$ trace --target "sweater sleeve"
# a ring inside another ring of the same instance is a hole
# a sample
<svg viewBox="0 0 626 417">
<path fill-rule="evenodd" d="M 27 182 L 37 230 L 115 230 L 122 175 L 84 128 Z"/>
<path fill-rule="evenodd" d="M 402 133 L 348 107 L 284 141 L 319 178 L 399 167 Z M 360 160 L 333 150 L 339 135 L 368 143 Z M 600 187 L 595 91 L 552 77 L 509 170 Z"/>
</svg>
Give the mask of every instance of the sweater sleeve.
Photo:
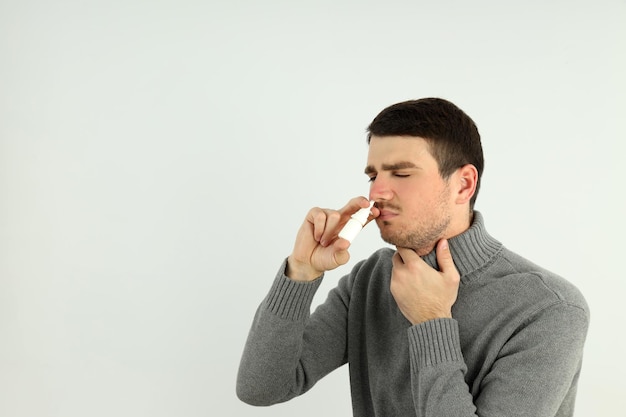
<svg viewBox="0 0 626 417">
<path fill-rule="evenodd" d="M 588 326 L 588 315 L 586 310 L 563 301 L 545 308 L 521 324 L 518 330 L 501 349 L 497 359 L 483 379 L 477 393 L 473 397 L 464 378 L 467 369 L 463 359 L 459 342 L 459 328 L 454 319 L 440 319 L 414 326 L 409 329 L 410 354 L 413 392 L 417 416 L 466 416 L 497 417 L 506 416 L 559 417 L 572 416 L 577 381 L 581 366 L 584 341 Z"/>
<path fill-rule="evenodd" d="M 270 405 L 286 401 L 307 391 L 321 378 L 346 362 L 346 304 L 334 289 L 323 306 L 311 318 L 310 311 L 313 298 L 321 283 L 322 277 L 312 282 L 301 282 L 293 281 L 284 274 L 287 261 L 284 261 L 268 294 L 257 310 L 241 359 L 237 379 L 237 395 L 243 401 L 252 405 Z"/>
</svg>

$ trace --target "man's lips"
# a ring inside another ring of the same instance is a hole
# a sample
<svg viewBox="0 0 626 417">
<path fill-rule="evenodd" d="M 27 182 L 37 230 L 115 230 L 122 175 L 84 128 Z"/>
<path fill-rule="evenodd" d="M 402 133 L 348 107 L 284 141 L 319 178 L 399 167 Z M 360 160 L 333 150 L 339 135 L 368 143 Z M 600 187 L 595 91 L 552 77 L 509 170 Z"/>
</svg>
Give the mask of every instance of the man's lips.
<svg viewBox="0 0 626 417">
<path fill-rule="evenodd" d="M 380 212 L 379 216 L 376 218 L 379 220 L 388 220 L 398 215 L 398 213 L 394 211 L 386 209 L 381 209 Z"/>
</svg>

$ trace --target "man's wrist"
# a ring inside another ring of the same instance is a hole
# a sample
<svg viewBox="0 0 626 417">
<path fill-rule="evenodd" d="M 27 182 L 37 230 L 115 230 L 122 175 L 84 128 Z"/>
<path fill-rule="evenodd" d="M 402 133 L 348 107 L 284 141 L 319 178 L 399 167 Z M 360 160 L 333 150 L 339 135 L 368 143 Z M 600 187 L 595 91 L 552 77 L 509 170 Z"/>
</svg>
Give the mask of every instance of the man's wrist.
<svg viewBox="0 0 626 417">
<path fill-rule="evenodd" d="M 320 277 L 323 273 L 323 271 L 319 271 L 309 265 L 298 262 L 292 259 L 291 255 L 287 260 L 285 271 L 285 275 L 289 278 L 295 281 L 308 282 L 312 281 Z"/>
</svg>

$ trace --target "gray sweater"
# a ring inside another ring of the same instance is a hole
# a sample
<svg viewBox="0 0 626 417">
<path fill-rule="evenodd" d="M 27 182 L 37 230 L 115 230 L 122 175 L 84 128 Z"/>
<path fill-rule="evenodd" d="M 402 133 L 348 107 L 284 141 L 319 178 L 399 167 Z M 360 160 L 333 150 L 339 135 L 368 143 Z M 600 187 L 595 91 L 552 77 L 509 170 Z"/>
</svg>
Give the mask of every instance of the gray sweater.
<svg viewBox="0 0 626 417">
<path fill-rule="evenodd" d="M 254 405 L 268 405 L 286 401 L 307 391 L 321 378 L 348 362 L 354 416 L 482 416 L 572 416 L 585 339 L 589 322 L 589 310 L 583 297 L 571 283 L 511 252 L 487 233 L 480 213 L 475 212 L 473 225 L 466 232 L 449 240 L 450 249 L 461 278 L 458 297 L 452 311 L 453 319 L 438 319 L 412 326 L 400 312 L 389 290 L 393 250 L 381 249 L 360 263 L 331 290 L 326 301 L 310 314 L 311 302 L 322 278 L 309 283 L 295 282 L 284 275 L 284 262 L 269 292 L 256 313 L 241 360 L 237 382 L 237 394 L 241 400 Z M 423 257 L 429 265 L 437 269 L 435 252 Z"/>
</svg>

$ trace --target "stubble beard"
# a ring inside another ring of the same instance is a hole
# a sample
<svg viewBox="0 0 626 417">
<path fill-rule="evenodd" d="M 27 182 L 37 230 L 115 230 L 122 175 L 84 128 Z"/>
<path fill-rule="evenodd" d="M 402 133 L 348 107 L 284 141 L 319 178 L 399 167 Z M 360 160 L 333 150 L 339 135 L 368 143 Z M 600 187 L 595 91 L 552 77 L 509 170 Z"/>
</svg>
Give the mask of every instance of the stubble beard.
<svg viewBox="0 0 626 417">
<path fill-rule="evenodd" d="M 393 221 L 382 221 L 380 227 L 381 238 L 386 242 L 397 247 L 411 248 L 422 256 L 432 251 L 438 241 L 443 237 L 451 222 L 451 212 L 443 194 L 441 198 L 430 211 L 430 216 L 409 219 L 409 224 L 393 224 Z"/>
<path fill-rule="evenodd" d="M 437 219 L 436 222 L 430 222 L 426 223 L 418 220 L 418 224 L 411 229 L 400 228 L 399 230 L 385 230 L 385 228 L 393 227 L 387 222 L 383 222 L 383 228 L 381 228 L 381 236 L 384 241 L 397 247 L 401 247 L 414 249 L 419 255 L 424 255 L 431 251 L 436 244 L 443 236 L 445 231 L 450 223 L 450 217 L 447 215 Z"/>
</svg>

